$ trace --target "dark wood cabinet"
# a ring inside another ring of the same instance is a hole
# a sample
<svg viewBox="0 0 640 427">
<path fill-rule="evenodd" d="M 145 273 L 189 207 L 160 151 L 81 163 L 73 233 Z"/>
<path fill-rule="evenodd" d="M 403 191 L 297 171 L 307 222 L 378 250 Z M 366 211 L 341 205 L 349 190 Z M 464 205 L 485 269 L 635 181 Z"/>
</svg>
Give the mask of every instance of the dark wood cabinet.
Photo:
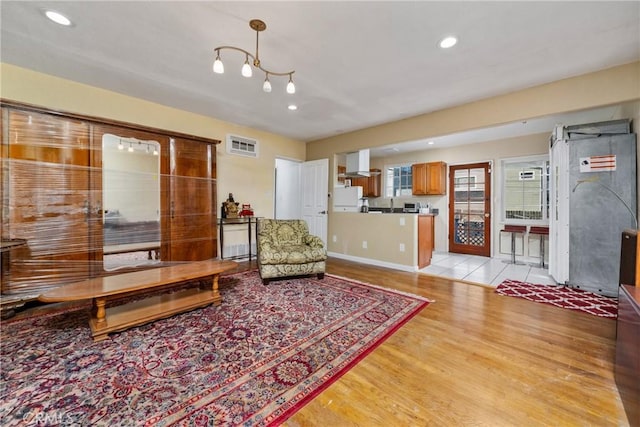
<svg viewBox="0 0 640 427">
<path fill-rule="evenodd" d="M 217 247 L 216 184 L 215 180 L 216 170 L 216 150 L 215 145 L 202 143 L 180 138 L 170 138 L 170 173 L 169 177 L 170 185 L 170 260 L 192 261 L 209 259 L 216 256 Z"/>
<path fill-rule="evenodd" d="M 640 286 L 640 240 L 638 240 L 638 230 L 631 229 L 627 229 L 622 232 L 620 267 L 619 280 L 620 284 L 633 285 Z"/>
<path fill-rule="evenodd" d="M 159 159 L 154 166 L 159 168 L 152 179 L 156 182 L 154 202 L 155 240 L 160 247 L 159 258 L 163 261 L 193 261 L 217 257 L 216 146 L 220 141 L 124 123 L 62 112 L 54 112 L 37 107 L 2 101 L 2 136 L 0 166 L 1 237 L 3 241 L 23 240 L 25 244 L 11 250 L 10 265 L 3 267 L 1 288 L 3 294 L 38 296 L 45 288 L 107 274 L 103 265 L 107 216 L 104 200 L 103 178 L 107 175 L 103 165 L 103 137 L 123 138 L 129 147 L 138 144 L 146 149 L 146 156 Z M 145 206 L 144 193 L 141 198 L 129 197 L 122 205 Z M 144 178 L 142 173 L 119 182 L 122 187 Z"/>
<path fill-rule="evenodd" d="M 3 108 L 2 112 L 4 124 L 2 139 L 2 240 L 22 239 L 26 242 L 24 246 L 15 250 L 7 274 L 3 274 L 2 293 L 39 293 L 41 289 L 84 278 L 90 274 L 94 234 L 100 232 L 95 209 L 98 196 L 91 191 L 91 153 L 89 124 L 83 121 L 29 111 L 22 111 Z"/>
<path fill-rule="evenodd" d="M 619 288 L 615 369 L 615 379 L 629 422 L 630 426 L 640 426 L 640 287 L 622 284 Z"/>
<path fill-rule="evenodd" d="M 346 172 L 346 166 L 340 165 L 338 165 L 337 168 L 337 174 L 338 172 L 337 179 L 337 183 L 340 184 L 344 184 L 345 180 L 344 174 L 345 176 Z"/>
<path fill-rule="evenodd" d="M 423 268 L 430 265 L 435 242 L 434 235 L 434 215 L 418 215 L 418 267 Z"/>
<path fill-rule="evenodd" d="M 446 195 L 446 163 L 442 162 L 431 162 L 429 163 L 421 163 L 412 165 L 412 195 Z"/>
<path fill-rule="evenodd" d="M 372 175 L 368 177 L 352 178 L 351 186 L 363 186 L 363 197 L 375 198 L 381 196 L 381 169 L 370 169 L 371 174 Z"/>
</svg>

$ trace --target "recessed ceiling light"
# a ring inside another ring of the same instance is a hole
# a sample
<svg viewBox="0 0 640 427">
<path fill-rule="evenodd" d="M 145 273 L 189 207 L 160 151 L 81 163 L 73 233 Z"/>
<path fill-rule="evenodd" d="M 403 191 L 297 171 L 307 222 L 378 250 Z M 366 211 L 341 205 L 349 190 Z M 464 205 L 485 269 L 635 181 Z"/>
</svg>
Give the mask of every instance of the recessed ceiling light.
<svg viewBox="0 0 640 427">
<path fill-rule="evenodd" d="M 428 144 L 429 145 L 433 145 L 436 143 L 433 141 L 428 141 L 427 145 Z"/>
<path fill-rule="evenodd" d="M 453 36 L 449 36 L 444 38 L 440 41 L 439 46 L 444 49 L 450 48 L 454 46 L 457 42 L 457 38 Z"/>
<path fill-rule="evenodd" d="M 290 105 L 288 105 L 288 109 L 293 111 L 297 110 L 298 107 L 296 105 L 292 104 Z"/>
<path fill-rule="evenodd" d="M 58 12 L 50 10 L 46 10 L 45 13 L 46 17 L 52 21 L 58 24 L 65 26 L 71 26 L 72 22 L 65 16 Z"/>
</svg>

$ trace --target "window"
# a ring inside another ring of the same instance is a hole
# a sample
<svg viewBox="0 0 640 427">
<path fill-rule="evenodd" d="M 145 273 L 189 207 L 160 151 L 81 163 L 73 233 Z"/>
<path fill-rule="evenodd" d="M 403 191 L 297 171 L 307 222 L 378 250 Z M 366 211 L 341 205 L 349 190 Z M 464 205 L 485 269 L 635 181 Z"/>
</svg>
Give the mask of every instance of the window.
<svg viewBox="0 0 640 427">
<path fill-rule="evenodd" d="M 386 168 L 385 183 L 385 197 L 392 198 L 390 197 L 408 196 L 412 196 L 412 169 L 411 165 L 399 165 L 397 166 L 391 166 Z"/>
<path fill-rule="evenodd" d="M 471 176 L 465 177 L 467 176 L 463 177 L 454 177 L 454 184 L 456 188 L 460 187 L 464 187 L 470 189 L 476 189 L 476 176 Z"/>
<path fill-rule="evenodd" d="M 502 160 L 503 191 L 503 219 L 507 222 L 517 222 L 523 224 L 547 223 L 549 216 L 549 163 L 548 156 L 540 156 L 527 158 Z"/>
</svg>

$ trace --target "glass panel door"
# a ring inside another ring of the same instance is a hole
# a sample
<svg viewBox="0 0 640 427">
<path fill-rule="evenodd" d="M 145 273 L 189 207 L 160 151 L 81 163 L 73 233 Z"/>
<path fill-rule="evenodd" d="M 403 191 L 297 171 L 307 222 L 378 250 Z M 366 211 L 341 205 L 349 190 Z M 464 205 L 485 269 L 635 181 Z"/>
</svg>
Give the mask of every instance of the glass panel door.
<svg viewBox="0 0 640 427">
<path fill-rule="evenodd" d="M 490 202 L 491 198 L 490 163 L 480 163 L 476 164 L 450 166 L 450 182 L 449 221 L 449 252 L 479 255 L 484 256 L 490 256 L 490 228 L 491 220 L 490 216 L 491 208 Z"/>
</svg>

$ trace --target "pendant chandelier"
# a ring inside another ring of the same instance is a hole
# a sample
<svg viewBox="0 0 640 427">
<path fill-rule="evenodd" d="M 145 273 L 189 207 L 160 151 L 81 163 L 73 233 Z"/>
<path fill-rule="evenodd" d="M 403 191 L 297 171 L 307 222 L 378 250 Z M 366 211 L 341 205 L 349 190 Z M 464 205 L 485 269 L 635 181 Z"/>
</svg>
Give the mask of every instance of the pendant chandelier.
<svg viewBox="0 0 640 427">
<path fill-rule="evenodd" d="M 239 51 L 245 54 L 245 61 L 241 71 L 242 76 L 249 78 L 252 77 L 252 68 L 248 58 L 252 58 L 252 65 L 265 73 L 265 79 L 263 85 L 263 90 L 268 93 L 272 90 L 269 76 L 288 76 L 289 80 L 285 90 L 289 94 L 294 94 L 296 89 L 292 79 L 292 76 L 295 71 L 284 72 L 282 73 L 268 70 L 262 67 L 259 57 L 259 51 L 258 47 L 259 41 L 259 32 L 266 30 L 266 24 L 262 21 L 258 19 L 252 19 L 249 24 L 252 29 L 256 32 L 256 44 L 255 55 L 243 49 L 232 46 L 221 46 L 214 49 L 216 56 L 213 66 L 213 71 L 218 74 L 224 74 L 224 66 L 220 58 L 220 51 L 224 49 L 229 49 Z"/>
</svg>

